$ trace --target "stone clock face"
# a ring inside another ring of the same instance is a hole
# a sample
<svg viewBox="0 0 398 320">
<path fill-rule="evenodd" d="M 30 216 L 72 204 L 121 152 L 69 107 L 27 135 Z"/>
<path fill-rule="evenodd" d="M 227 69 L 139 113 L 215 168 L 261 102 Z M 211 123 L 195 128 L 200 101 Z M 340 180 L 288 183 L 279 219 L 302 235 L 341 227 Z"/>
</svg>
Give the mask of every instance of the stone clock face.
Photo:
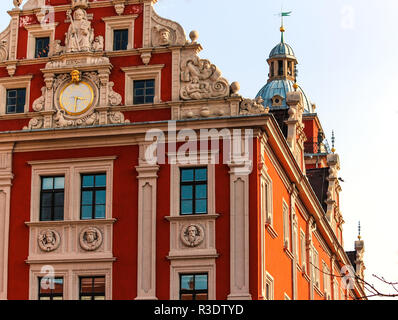
<svg viewBox="0 0 398 320">
<path fill-rule="evenodd" d="M 93 88 L 87 83 L 83 81 L 77 83 L 70 83 L 65 86 L 62 90 L 60 94 L 60 105 L 63 110 L 68 114 L 73 116 L 82 114 L 86 112 L 92 105 L 94 97 Z"/>
</svg>

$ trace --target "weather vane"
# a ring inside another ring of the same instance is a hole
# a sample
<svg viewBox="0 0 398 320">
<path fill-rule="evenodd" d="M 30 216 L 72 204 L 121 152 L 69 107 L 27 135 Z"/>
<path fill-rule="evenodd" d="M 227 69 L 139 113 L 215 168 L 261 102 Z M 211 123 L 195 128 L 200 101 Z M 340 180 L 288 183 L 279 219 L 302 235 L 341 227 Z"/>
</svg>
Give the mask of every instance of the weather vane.
<svg viewBox="0 0 398 320">
<path fill-rule="evenodd" d="M 284 40 L 283 34 L 285 31 L 284 26 L 284 22 L 283 18 L 286 17 L 290 16 L 292 12 L 293 11 L 285 12 L 284 13 L 283 8 L 281 8 L 281 12 L 276 15 L 281 17 L 281 25 L 280 29 L 281 33 L 281 41 L 283 44 Z"/>
</svg>

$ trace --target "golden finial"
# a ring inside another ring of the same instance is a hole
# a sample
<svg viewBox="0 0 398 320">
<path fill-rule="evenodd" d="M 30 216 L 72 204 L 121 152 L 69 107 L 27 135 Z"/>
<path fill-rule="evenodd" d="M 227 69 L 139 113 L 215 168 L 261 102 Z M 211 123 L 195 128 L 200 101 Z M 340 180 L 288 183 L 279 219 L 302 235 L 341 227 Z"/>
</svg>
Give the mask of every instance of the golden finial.
<svg viewBox="0 0 398 320">
<path fill-rule="evenodd" d="M 75 69 L 76 70 L 73 70 L 70 74 L 72 79 L 70 80 L 74 83 L 76 83 L 80 82 L 80 71 L 79 71 Z"/>
<path fill-rule="evenodd" d="M 295 82 L 293 85 L 294 90 L 297 91 L 298 87 L 299 87 L 297 83 Z"/>
<path fill-rule="evenodd" d="M 280 28 L 280 32 L 285 32 L 285 29 L 282 25 Z"/>
</svg>

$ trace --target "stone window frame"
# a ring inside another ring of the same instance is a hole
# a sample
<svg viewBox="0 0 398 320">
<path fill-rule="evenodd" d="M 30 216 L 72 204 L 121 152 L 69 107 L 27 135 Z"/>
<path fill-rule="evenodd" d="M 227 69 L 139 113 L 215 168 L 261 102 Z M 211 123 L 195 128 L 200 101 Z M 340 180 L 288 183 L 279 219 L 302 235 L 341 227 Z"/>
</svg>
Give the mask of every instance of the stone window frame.
<svg viewBox="0 0 398 320">
<path fill-rule="evenodd" d="M 290 219 L 289 210 L 290 212 L 289 206 L 285 200 L 283 198 L 282 203 L 283 223 L 283 245 L 286 250 L 290 250 L 291 241 L 290 232 Z"/>
<path fill-rule="evenodd" d="M 170 300 L 180 300 L 180 275 L 185 274 L 202 274 L 207 273 L 208 277 L 208 300 L 216 300 L 216 264 L 215 259 L 187 259 L 185 260 L 175 260 L 171 261 L 170 272 Z"/>
<path fill-rule="evenodd" d="M 40 199 L 41 177 L 51 175 L 65 175 L 65 185 L 64 190 L 65 194 L 64 203 L 64 222 L 71 221 L 82 221 L 80 216 L 81 186 L 81 174 L 105 172 L 107 177 L 106 194 L 106 216 L 104 220 L 112 219 L 113 173 L 114 160 L 118 157 L 110 155 L 109 157 L 66 159 L 35 161 L 27 162 L 31 167 L 32 172 L 31 185 L 31 205 L 30 222 L 39 222 L 45 225 L 47 221 L 40 221 Z M 97 220 L 89 220 L 94 222 Z"/>
<path fill-rule="evenodd" d="M 273 215 L 273 183 L 271 178 L 267 173 L 263 171 L 261 177 L 261 206 L 262 212 L 265 208 L 265 223 L 273 227 L 274 218 Z M 267 199 L 264 199 L 264 193 L 265 189 L 266 187 L 266 191 Z"/>
<path fill-rule="evenodd" d="M 29 112 L 30 99 L 30 95 L 31 81 L 34 75 L 25 75 L 27 76 L 22 76 L 6 77 L 0 78 L 0 106 L 1 104 L 0 111 L 0 116 L 16 116 L 24 114 Z M 25 105 L 24 109 L 24 113 L 7 114 L 6 111 L 7 105 L 6 107 L 7 91 L 10 89 L 26 89 Z"/>
<path fill-rule="evenodd" d="M 157 65 L 150 65 L 140 66 L 124 67 L 120 69 L 125 73 L 125 106 L 134 106 L 134 92 L 133 94 L 134 82 L 136 80 L 146 80 L 155 79 L 155 87 L 154 104 L 161 103 L 161 74 L 165 64 L 159 64 Z"/>
<path fill-rule="evenodd" d="M 113 52 L 114 30 L 128 29 L 129 34 L 128 39 L 127 50 L 134 49 L 134 39 L 135 21 L 138 17 L 138 15 L 123 15 L 119 16 L 103 17 L 102 20 L 105 24 L 105 51 Z"/>
<path fill-rule="evenodd" d="M 55 30 L 58 24 L 59 23 L 50 23 L 48 24 L 44 24 L 44 28 L 42 24 L 27 25 L 25 28 L 28 32 L 27 45 L 27 49 L 26 58 L 29 59 L 41 59 L 35 57 L 35 53 L 36 39 L 37 38 L 49 37 L 49 40 L 50 48 L 52 43 L 54 43 L 55 39 Z"/>
<path fill-rule="evenodd" d="M 193 219 L 197 218 L 197 215 L 188 215 L 180 216 L 180 168 L 186 168 L 207 167 L 208 177 L 207 183 L 208 193 L 207 214 L 203 214 L 199 216 L 209 216 L 216 215 L 215 192 L 215 165 L 219 151 L 214 150 L 195 152 L 191 152 L 190 163 L 177 163 L 177 153 L 168 153 L 170 164 L 170 217 L 186 217 L 186 219 Z M 193 163 L 196 159 L 197 163 Z"/>
<path fill-rule="evenodd" d="M 264 299 L 266 300 L 274 300 L 274 279 L 269 272 L 266 272 L 265 283 L 269 285 L 270 291 L 270 298 L 268 299 L 267 297 L 265 293 Z M 265 284 L 265 289 L 266 287 L 266 285 Z"/>
<path fill-rule="evenodd" d="M 307 250 L 306 249 L 306 235 L 303 229 L 300 228 L 300 253 L 301 257 L 300 261 L 303 272 L 306 272 L 307 259 L 306 254 Z"/>
<path fill-rule="evenodd" d="M 58 265 L 54 265 L 54 277 L 63 277 L 64 281 L 64 285 L 63 300 L 79 300 L 79 277 L 101 276 L 105 276 L 105 300 L 112 300 L 112 262 L 94 262 L 89 264 L 81 263 L 63 263 Z M 45 276 L 48 269 L 44 268 L 45 272 L 43 274 L 42 269 L 46 264 L 37 264 L 31 265 L 30 272 L 30 279 L 29 300 L 38 300 L 39 293 L 38 290 L 38 278 Z"/>
</svg>

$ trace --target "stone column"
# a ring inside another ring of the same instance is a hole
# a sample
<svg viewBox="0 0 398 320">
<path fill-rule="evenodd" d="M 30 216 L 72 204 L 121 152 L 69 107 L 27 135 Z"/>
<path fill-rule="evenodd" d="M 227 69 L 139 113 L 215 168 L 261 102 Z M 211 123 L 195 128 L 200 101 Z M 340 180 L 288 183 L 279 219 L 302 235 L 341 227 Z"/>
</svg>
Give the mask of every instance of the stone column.
<svg viewBox="0 0 398 320">
<path fill-rule="evenodd" d="M 7 144 L 0 144 L 0 300 L 7 300 L 7 289 L 8 267 L 8 258 L 9 236 L 10 206 L 10 200 L 12 181 L 13 177 L 12 170 L 12 154 L 14 145 L 12 142 Z"/>
<path fill-rule="evenodd" d="M 140 155 L 139 166 L 135 167 L 138 173 L 138 263 L 138 270 L 137 293 L 136 300 L 157 300 L 156 293 L 156 216 L 157 208 L 156 204 L 157 188 L 157 173 L 159 169 L 159 165 L 148 164 L 145 159 L 145 154 L 148 145 L 140 145 Z"/>
<path fill-rule="evenodd" d="M 243 172 L 248 169 L 247 162 L 240 163 L 232 162 L 229 163 L 230 171 L 230 239 L 230 288 L 231 292 L 228 296 L 228 300 L 252 300 L 249 288 L 249 172 Z"/>
</svg>

